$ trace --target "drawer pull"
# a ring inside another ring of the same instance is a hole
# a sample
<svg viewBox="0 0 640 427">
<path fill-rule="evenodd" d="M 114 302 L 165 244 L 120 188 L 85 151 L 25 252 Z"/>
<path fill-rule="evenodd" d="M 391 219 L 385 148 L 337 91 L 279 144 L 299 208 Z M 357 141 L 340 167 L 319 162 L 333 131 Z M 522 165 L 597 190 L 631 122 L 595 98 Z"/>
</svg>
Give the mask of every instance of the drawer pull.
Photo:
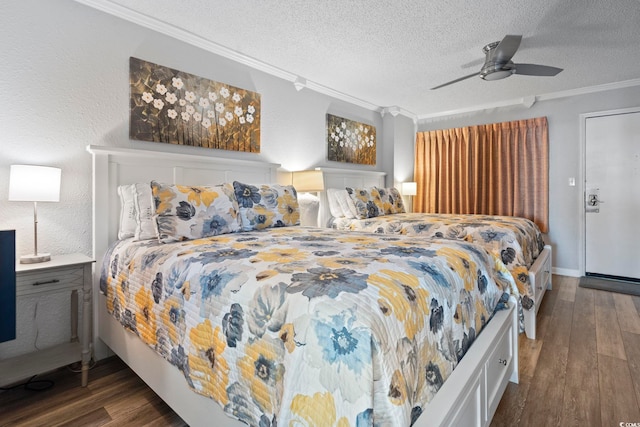
<svg viewBox="0 0 640 427">
<path fill-rule="evenodd" d="M 39 282 L 35 282 L 31 285 L 36 286 L 48 284 L 57 283 L 61 281 L 58 279 L 51 279 L 53 280 Z"/>
<path fill-rule="evenodd" d="M 499 359 L 499 364 L 501 364 L 505 366 L 507 365 L 507 360 L 505 359 Z"/>
</svg>

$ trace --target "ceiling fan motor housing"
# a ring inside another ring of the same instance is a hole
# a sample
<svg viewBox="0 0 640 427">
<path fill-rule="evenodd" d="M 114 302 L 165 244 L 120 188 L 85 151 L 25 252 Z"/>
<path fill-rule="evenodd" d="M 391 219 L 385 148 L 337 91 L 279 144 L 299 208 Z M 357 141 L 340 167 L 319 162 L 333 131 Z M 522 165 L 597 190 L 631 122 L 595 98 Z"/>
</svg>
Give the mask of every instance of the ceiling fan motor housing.
<svg viewBox="0 0 640 427">
<path fill-rule="evenodd" d="M 479 74 L 481 78 L 488 81 L 499 80 L 511 76 L 516 71 L 514 63 L 510 60 L 504 62 L 494 61 L 495 48 L 501 43 L 497 40 L 496 42 L 490 43 L 483 47 L 483 51 L 486 57 L 485 62 Z"/>
</svg>

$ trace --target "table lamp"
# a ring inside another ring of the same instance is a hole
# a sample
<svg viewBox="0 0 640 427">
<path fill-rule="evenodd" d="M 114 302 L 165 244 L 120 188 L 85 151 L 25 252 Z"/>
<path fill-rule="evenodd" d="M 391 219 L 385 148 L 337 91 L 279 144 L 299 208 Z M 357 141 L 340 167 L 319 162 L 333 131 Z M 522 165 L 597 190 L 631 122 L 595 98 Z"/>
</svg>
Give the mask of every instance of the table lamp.
<svg viewBox="0 0 640 427">
<path fill-rule="evenodd" d="M 406 196 L 408 196 L 411 203 L 410 211 L 413 212 L 413 210 L 412 197 L 416 195 L 417 193 L 417 183 L 415 182 L 403 182 L 401 185 L 401 190 L 400 188 L 401 195 Z"/>
<path fill-rule="evenodd" d="M 20 256 L 20 263 L 28 264 L 49 261 L 51 258 L 49 253 L 38 253 L 37 237 L 37 202 L 58 202 L 60 193 L 61 169 L 53 167 L 30 165 L 11 165 L 10 170 L 9 201 L 28 201 L 34 203 L 34 251 L 32 255 Z"/>
</svg>

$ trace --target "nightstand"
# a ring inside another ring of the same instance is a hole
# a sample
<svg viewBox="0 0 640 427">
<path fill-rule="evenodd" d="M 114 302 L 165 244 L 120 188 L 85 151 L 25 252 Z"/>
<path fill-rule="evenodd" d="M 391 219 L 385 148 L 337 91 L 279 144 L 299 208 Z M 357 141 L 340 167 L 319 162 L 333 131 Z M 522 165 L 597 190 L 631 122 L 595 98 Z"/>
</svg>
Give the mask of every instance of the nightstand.
<svg viewBox="0 0 640 427">
<path fill-rule="evenodd" d="M 7 359 L 0 360 L 0 386 L 13 383 L 37 374 L 46 372 L 78 361 L 82 361 L 82 375 L 81 383 L 83 387 L 87 385 L 89 365 L 91 354 L 90 344 L 91 340 L 92 316 L 92 265 L 94 260 L 82 254 L 70 254 L 66 255 L 52 256 L 50 261 L 33 264 L 16 264 L 16 297 L 31 295 L 44 295 L 59 292 L 70 292 L 71 322 L 72 330 L 70 342 L 64 343 L 45 349 Z M 78 336 L 78 291 L 82 293 L 83 322 Z"/>
</svg>

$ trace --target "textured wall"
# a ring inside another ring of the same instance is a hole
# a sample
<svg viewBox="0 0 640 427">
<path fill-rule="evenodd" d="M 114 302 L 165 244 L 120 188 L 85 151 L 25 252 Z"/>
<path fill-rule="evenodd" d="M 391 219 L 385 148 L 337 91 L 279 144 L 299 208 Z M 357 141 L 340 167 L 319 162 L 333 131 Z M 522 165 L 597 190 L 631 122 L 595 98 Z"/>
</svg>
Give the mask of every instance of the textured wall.
<svg viewBox="0 0 640 427">
<path fill-rule="evenodd" d="M 40 164 L 62 167 L 61 202 L 39 204 L 39 250 L 59 254 L 79 252 L 91 255 L 91 181 L 92 177 L 91 158 L 84 148 L 90 144 L 124 147 L 276 162 L 290 171 L 318 166 L 343 167 L 347 165 L 327 161 L 325 131 L 326 112 L 375 125 L 379 134 L 383 134 L 381 114 L 305 89 L 297 92 L 292 83 L 279 79 L 69 0 L 10 0 L 4 2 L 0 22 L 0 35 L 3 45 L 0 51 L 0 91 L 4 96 L 5 107 L 0 110 L 0 229 L 16 229 L 17 255 L 25 254 L 33 250 L 33 226 L 32 205 L 25 202 L 7 202 L 9 169 L 10 164 Z M 129 79 L 129 60 L 131 56 L 260 93 L 262 106 L 261 154 L 239 153 L 134 141 L 128 139 Z M 69 336 L 66 295 L 56 295 L 41 301 L 37 298 L 21 301 L 18 307 L 18 324 L 30 325 L 37 312 L 38 344 L 41 348 Z M 0 358 L 32 349 L 36 331 L 23 329 L 19 340 L 0 345 Z M 377 170 L 394 166 L 381 164 L 384 141 L 379 140 Z"/>
</svg>

